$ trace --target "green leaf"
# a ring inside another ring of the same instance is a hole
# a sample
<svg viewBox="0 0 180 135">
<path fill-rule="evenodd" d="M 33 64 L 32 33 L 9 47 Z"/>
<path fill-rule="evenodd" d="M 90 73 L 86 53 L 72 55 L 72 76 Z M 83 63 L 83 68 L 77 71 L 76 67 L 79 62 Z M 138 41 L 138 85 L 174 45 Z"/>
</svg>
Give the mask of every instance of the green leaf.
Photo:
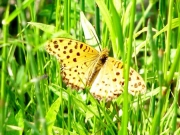
<svg viewBox="0 0 180 135">
<path fill-rule="evenodd" d="M 52 129 L 56 120 L 57 113 L 58 113 L 61 102 L 61 98 L 59 97 L 51 106 L 48 111 L 46 115 L 46 120 L 48 124 L 49 122 L 48 129 L 48 134 L 51 134 L 52 133 Z"/>
</svg>

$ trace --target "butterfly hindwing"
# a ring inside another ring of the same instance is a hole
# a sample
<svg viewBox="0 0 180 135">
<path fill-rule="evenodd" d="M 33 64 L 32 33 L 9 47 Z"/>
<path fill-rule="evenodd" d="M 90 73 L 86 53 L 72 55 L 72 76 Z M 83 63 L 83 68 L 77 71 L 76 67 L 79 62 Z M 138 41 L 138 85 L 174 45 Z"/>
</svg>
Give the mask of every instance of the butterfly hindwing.
<svg viewBox="0 0 180 135">
<path fill-rule="evenodd" d="M 103 66 L 99 72 L 96 78 L 93 83 L 91 88 L 90 91 L 93 96 L 99 100 L 104 100 L 108 101 L 118 97 L 122 92 L 124 83 L 123 74 L 123 65 L 121 61 L 117 61 L 113 58 L 109 57 L 108 58 Z"/>
<path fill-rule="evenodd" d="M 123 63 L 119 60 L 117 60 L 109 56 L 105 63 L 102 67 L 93 83 L 91 88 L 90 91 L 93 96 L 99 100 L 102 100 L 109 101 L 118 97 L 123 91 L 123 87 L 125 83 L 123 78 L 124 68 Z M 134 70 L 131 67 L 130 69 L 129 80 L 128 91 L 130 94 L 135 95 L 140 93 L 144 93 L 145 89 L 145 84 L 143 80 L 139 74 Z M 137 87 L 134 87 L 135 86 Z"/>
</svg>

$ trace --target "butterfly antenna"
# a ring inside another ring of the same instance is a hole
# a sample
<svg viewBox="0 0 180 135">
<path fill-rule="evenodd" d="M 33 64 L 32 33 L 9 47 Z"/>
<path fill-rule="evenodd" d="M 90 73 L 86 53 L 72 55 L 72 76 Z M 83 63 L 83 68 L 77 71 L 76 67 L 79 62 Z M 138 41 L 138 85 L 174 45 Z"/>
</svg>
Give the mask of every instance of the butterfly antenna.
<svg viewBox="0 0 180 135">
<path fill-rule="evenodd" d="M 99 46 L 101 45 L 99 39 L 98 41 L 98 37 L 94 34 L 95 33 L 91 30 L 96 40 L 100 51 L 102 51 L 101 47 Z"/>
</svg>

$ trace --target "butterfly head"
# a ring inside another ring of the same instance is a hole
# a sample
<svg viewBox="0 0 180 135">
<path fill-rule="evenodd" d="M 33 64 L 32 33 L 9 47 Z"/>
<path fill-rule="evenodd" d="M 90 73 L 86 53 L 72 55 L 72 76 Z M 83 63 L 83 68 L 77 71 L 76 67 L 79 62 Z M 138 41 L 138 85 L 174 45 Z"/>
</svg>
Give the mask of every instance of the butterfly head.
<svg viewBox="0 0 180 135">
<path fill-rule="evenodd" d="M 103 49 L 101 53 L 100 51 L 100 61 L 104 64 L 105 63 L 107 59 L 109 54 L 109 50 L 108 49 L 104 49 L 104 51 Z"/>
</svg>

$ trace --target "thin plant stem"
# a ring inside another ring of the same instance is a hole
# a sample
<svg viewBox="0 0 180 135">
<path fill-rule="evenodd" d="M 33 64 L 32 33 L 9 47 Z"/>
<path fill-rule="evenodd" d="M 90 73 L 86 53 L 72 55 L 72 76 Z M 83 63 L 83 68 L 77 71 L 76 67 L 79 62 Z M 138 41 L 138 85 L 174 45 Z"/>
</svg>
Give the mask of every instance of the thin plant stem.
<svg viewBox="0 0 180 135">
<path fill-rule="evenodd" d="M 128 134 L 127 133 L 127 129 L 128 119 L 129 118 L 128 113 L 129 106 L 128 99 L 128 84 L 129 76 L 130 64 L 132 56 L 132 48 L 133 38 L 134 24 L 135 14 L 136 4 L 136 0 L 133 0 L 132 3 L 132 7 L 130 21 L 131 22 L 130 25 L 129 37 L 128 48 L 127 60 L 127 64 L 125 66 L 125 83 L 123 95 L 124 96 L 123 109 L 122 125 L 121 132 L 124 135 Z"/>
</svg>

